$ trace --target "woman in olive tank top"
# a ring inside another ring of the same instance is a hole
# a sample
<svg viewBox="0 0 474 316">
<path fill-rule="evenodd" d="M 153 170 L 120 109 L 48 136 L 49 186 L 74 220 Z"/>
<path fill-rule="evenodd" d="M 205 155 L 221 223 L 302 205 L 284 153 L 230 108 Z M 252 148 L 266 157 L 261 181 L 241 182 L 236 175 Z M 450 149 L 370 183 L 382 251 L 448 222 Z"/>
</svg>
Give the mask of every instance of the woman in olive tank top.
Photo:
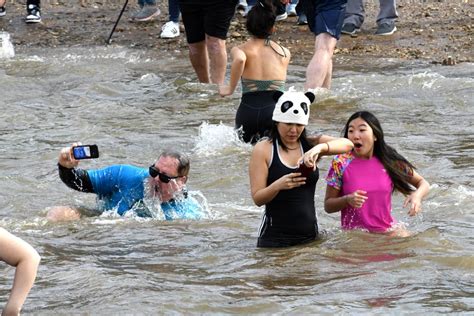
<svg viewBox="0 0 474 316">
<path fill-rule="evenodd" d="M 232 59 L 230 81 L 228 85 L 220 85 L 219 94 L 224 97 L 232 94 L 235 90 L 240 79 L 242 86 L 242 99 L 236 115 L 235 125 L 236 129 L 242 129 L 241 134 L 242 141 L 256 143 L 271 127 L 273 110 L 276 102 L 273 96 L 275 91 L 284 91 L 288 65 L 291 57 L 288 49 L 270 40 L 270 36 L 275 30 L 275 25 L 276 12 L 271 0 L 259 0 L 248 13 L 246 25 L 248 31 L 252 36 L 247 42 L 232 49 L 231 54 Z"/>
</svg>

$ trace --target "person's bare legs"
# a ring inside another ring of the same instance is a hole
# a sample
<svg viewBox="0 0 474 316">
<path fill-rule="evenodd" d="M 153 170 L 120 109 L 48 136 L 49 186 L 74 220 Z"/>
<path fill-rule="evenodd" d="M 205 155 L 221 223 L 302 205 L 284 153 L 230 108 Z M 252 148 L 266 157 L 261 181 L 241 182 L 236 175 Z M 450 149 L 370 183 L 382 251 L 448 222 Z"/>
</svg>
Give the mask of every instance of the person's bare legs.
<svg viewBox="0 0 474 316">
<path fill-rule="evenodd" d="M 202 41 L 195 43 L 189 44 L 189 57 L 192 65 L 195 71 L 199 81 L 202 83 L 210 83 L 209 66 L 209 60 L 208 51 L 206 45 L 206 41 Z"/>
<path fill-rule="evenodd" d="M 332 60 L 332 55 L 331 53 L 331 57 L 329 62 L 328 65 L 327 71 L 324 82 L 323 81 L 322 87 L 325 88 L 329 89 L 331 88 L 332 76 L 333 63 Z"/>
<path fill-rule="evenodd" d="M 225 77 L 227 62 L 226 41 L 219 38 L 206 35 L 206 40 L 207 50 L 209 55 L 210 69 L 210 77 L 211 83 L 219 84 L 223 84 Z"/>
<path fill-rule="evenodd" d="M 327 33 L 321 33 L 316 36 L 315 41 L 315 52 L 306 70 L 306 78 L 305 89 L 307 90 L 321 87 L 330 89 L 332 76 L 332 57 L 338 40 Z"/>
<path fill-rule="evenodd" d="M 0 0 L 0 7 L 4 6 L 4 5 L 6 1 L 7 0 Z"/>
</svg>

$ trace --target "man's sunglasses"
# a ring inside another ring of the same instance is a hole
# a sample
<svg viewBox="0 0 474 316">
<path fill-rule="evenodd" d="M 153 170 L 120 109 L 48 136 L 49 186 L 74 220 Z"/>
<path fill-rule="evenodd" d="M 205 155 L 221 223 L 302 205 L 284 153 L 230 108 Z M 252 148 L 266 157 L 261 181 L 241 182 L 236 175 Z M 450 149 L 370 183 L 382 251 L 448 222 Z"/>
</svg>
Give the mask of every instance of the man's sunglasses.
<svg viewBox="0 0 474 316">
<path fill-rule="evenodd" d="M 173 179 L 181 178 L 179 177 L 181 176 L 176 176 L 172 177 L 162 173 L 153 165 L 149 167 L 149 174 L 152 178 L 156 178 L 158 176 L 160 181 L 164 183 L 168 183 Z"/>
</svg>

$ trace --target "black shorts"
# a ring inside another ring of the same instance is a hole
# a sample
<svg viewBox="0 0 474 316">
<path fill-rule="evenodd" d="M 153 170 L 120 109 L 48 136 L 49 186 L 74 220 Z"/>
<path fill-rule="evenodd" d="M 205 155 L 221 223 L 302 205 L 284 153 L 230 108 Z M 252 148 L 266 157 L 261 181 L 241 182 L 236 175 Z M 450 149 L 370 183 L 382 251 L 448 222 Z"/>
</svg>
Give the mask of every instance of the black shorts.
<svg viewBox="0 0 474 316">
<path fill-rule="evenodd" d="M 316 36 L 322 33 L 327 33 L 336 39 L 340 38 L 345 12 L 347 0 L 301 0 L 301 5 L 306 14 L 308 21 L 308 25 L 310 29 Z"/>
<path fill-rule="evenodd" d="M 206 35 L 222 39 L 226 39 L 230 23 L 234 15 L 237 3 L 237 0 L 198 1 L 200 0 L 192 1 L 180 1 L 179 4 L 186 35 L 187 41 L 190 44 L 204 41 Z"/>
</svg>

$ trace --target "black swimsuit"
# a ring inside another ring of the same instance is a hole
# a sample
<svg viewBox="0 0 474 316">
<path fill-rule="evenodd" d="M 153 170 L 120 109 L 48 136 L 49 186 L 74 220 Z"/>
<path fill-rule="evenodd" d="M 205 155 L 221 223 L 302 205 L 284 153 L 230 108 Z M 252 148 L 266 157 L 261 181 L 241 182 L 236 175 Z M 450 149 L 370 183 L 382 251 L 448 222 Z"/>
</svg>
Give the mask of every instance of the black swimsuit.
<svg viewBox="0 0 474 316">
<path fill-rule="evenodd" d="M 254 144 L 261 138 L 272 128 L 272 117 L 275 105 L 275 101 L 273 97 L 275 90 L 269 90 L 265 91 L 255 91 L 243 93 L 239 107 L 236 113 L 235 122 L 235 129 L 241 129 L 240 137 L 245 142 Z"/>
<path fill-rule="evenodd" d="M 276 102 L 273 97 L 275 91 L 280 91 L 284 92 L 285 88 L 285 80 L 260 80 L 241 78 L 242 88 L 242 95 L 241 102 L 236 114 L 235 123 L 236 129 L 242 128 L 241 140 L 254 144 L 272 128 L 272 117 L 274 108 Z M 281 53 L 271 45 L 270 39 L 265 39 L 265 45 L 270 46 L 274 52 L 283 58 L 287 57 L 284 49 L 280 44 Z"/>
<path fill-rule="evenodd" d="M 284 247 L 291 246 L 308 242 L 315 240 L 318 234 L 317 218 L 316 218 L 314 197 L 316 184 L 319 177 L 319 171 L 317 169 L 307 177 L 305 185 L 293 189 L 280 191 L 273 200 L 266 204 L 264 217 L 261 226 L 257 246 L 260 247 Z M 273 157 L 268 172 L 267 186 L 288 173 L 296 172 L 296 167 L 290 167 L 284 164 L 281 160 L 278 151 L 278 143 L 275 139 L 273 142 Z M 305 140 L 301 140 L 303 152 L 310 151 L 311 147 Z"/>
</svg>

